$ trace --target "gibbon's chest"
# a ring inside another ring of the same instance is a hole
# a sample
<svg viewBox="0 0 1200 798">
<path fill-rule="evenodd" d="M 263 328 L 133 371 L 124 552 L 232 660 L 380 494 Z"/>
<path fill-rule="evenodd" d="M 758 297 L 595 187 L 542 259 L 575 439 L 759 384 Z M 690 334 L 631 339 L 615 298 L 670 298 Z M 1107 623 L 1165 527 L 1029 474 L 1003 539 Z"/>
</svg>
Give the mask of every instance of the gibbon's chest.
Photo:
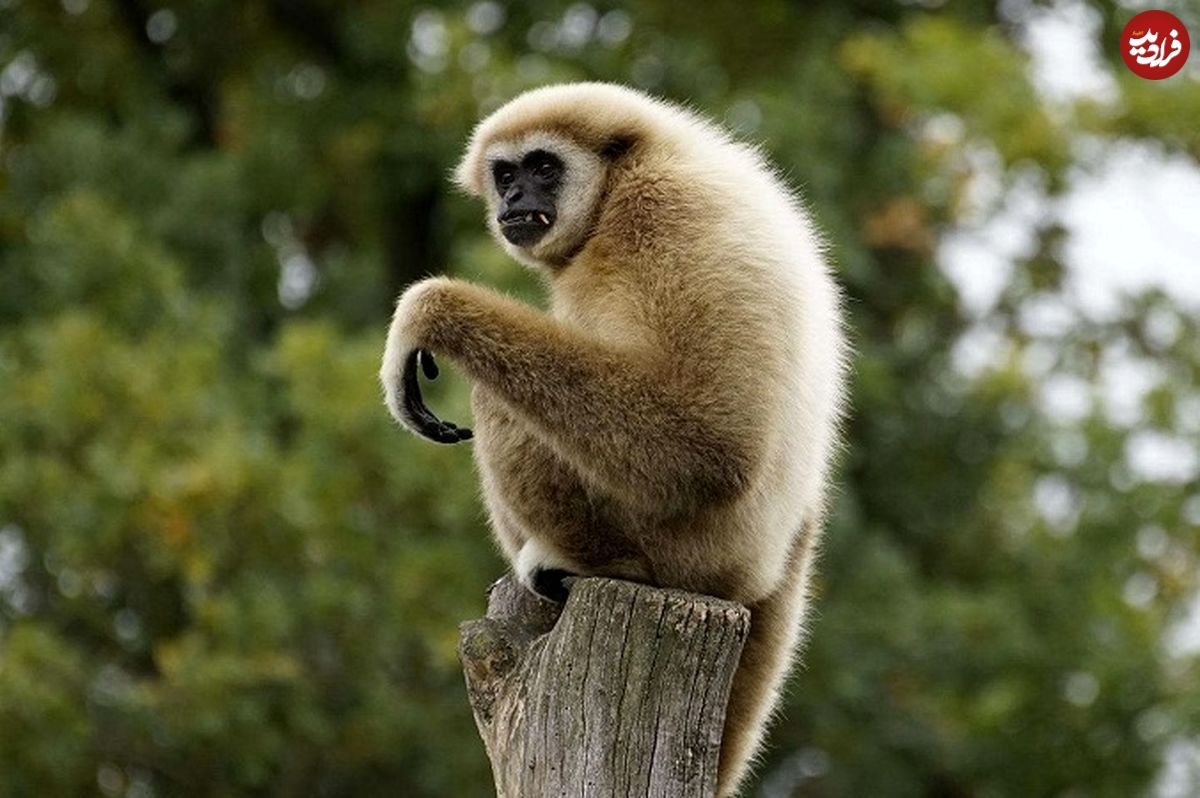
<svg viewBox="0 0 1200 798">
<path fill-rule="evenodd" d="M 579 268 L 579 275 L 565 275 L 557 281 L 552 292 L 550 313 L 553 317 L 586 334 L 616 344 L 635 344 L 645 340 L 646 330 L 640 319 L 639 298 L 623 280 L 583 272 L 585 264 L 575 263 L 571 268 Z"/>
</svg>

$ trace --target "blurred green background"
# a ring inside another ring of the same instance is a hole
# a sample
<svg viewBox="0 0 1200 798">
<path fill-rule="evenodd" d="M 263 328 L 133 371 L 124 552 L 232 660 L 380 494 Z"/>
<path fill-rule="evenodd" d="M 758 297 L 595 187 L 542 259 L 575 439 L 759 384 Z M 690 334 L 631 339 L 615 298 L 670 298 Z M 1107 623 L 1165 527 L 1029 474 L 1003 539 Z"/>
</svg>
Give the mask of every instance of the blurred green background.
<svg viewBox="0 0 1200 798">
<path fill-rule="evenodd" d="M 1176 78 L 1152 84 L 1120 65 L 1117 37 L 1135 9 L 1091 2 L 939 2 L 414 4 L 379 0 L 0 0 L 0 796 L 486 796 L 492 787 L 469 711 L 455 654 L 458 622 L 482 614 L 485 588 L 504 568 L 489 542 L 467 446 L 437 447 L 396 430 L 382 407 L 375 376 L 392 299 L 408 281 L 447 271 L 538 300 L 537 284 L 485 237 L 479 207 L 451 191 L 447 176 L 474 121 L 519 90 L 557 80 L 614 79 L 691 103 L 766 147 L 823 225 L 846 294 L 856 349 L 853 409 L 806 654 L 752 791 L 762 796 L 1107 796 L 1200 794 L 1197 544 L 1200 540 L 1200 339 L 1195 302 L 1151 281 L 1095 310 L 1081 298 L 1098 284 L 1063 208 L 1121 152 L 1145 152 L 1151 166 L 1194 176 L 1200 153 L 1200 55 Z M 1134 275 L 1158 265 L 1156 229 L 1116 212 L 1097 226 L 1147 256 L 1126 266 Z M 1166 248 L 1200 282 L 1200 203 Z M 469 418 L 465 382 L 451 374 L 434 385 L 430 404 L 457 421 Z M 1132 198 L 1098 183 L 1087 197 L 1101 210 Z M 1199 36 L 1197 4 L 1166 4 Z M 1151 217 L 1179 211 L 1169 188 Z"/>
</svg>

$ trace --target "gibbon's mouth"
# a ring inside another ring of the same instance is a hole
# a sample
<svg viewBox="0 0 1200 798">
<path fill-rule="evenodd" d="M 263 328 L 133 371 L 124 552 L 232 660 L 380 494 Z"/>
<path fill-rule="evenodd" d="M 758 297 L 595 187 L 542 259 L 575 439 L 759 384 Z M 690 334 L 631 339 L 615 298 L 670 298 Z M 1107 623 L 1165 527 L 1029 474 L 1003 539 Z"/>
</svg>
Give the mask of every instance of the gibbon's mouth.
<svg viewBox="0 0 1200 798">
<path fill-rule="evenodd" d="M 524 210 L 507 212 L 498 218 L 501 232 L 510 243 L 519 246 L 528 246 L 540 240 L 553 225 L 555 220 L 554 212 Z"/>
</svg>

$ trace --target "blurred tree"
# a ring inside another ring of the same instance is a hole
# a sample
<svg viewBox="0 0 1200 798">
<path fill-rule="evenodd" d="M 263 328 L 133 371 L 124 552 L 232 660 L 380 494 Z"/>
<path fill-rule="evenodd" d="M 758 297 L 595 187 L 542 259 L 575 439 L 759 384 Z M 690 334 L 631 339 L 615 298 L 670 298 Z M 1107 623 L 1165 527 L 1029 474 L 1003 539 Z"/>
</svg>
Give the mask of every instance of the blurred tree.
<svg viewBox="0 0 1200 798">
<path fill-rule="evenodd" d="M 1200 158 L 1200 83 L 1184 74 L 1157 85 L 1121 74 L 1113 101 L 1048 102 L 1032 82 L 1022 36 L 1034 4 L 966 0 L 935 13 L 896 2 L 709 4 L 497 2 L 416 6 L 401 2 L 0 0 L 0 795 L 485 795 L 491 787 L 486 760 L 470 719 L 454 654 L 457 621 L 481 614 L 484 587 L 502 568 L 486 538 L 467 449 L 427 446 L 392 429 L 373 380 L 391 299 L 411 279 L 448 269 L 536 297 L 536 286 L 487 241 L 474 206 L 453 194 L 445 177 L 472 122 L 519 89 L 555 80 L 611 78 L 691 102 L 768 148 L 825 228 L 846 289 L 859 356 L 844 472 L 820 582 L 820 618 L 761 774 L 764 795 L 1131 795 L 1148 788 L 1167 747 L 1200 735 L 1197 659 L 1164 643 L 1197 591 L 1200 485 L 1191 471 L 1147 470 L 1145 453 L 1200 444 L 1200 332 L 1196 315 L 1159 292 L 1129 299 L 1111 318 L 1089 318 L 1072 303 L 1061 226 L 1047 214 L 993 307 L 973 308 L 941 268 L 945 243 L 1023 191 L 1048 201 L 1066 190 L 1091 141 L 1152 140 L 1165 151 Z M 455 418 L 468 413 L 464 384 L 448 375 L 431 399 Z M 1107 43 L 1132 13 L 1095 3 Z M 1190 6 L 1176 11 L 1197 31 L 1200 15 Z M 1136 375 L 1144 390 L 1110 390 Z M 1102 56 L 1120 74 L 1115 45 Z"/>
</svg>

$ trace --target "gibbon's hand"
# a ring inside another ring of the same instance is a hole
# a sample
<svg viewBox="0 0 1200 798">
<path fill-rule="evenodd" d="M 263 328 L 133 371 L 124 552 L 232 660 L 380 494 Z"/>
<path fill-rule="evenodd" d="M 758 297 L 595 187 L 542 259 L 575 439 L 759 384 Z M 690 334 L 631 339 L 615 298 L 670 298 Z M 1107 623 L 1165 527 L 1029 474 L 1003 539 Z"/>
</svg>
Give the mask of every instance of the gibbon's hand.
<svg viewBox="0 0 1200 798">
<path fill-rule="evenodd" d="M 446 444 L 452 444 L 473 438 L 473 433 L 471 429 L 457 427 L 454 423 L 441 420 L 426 407 L 421 394 L 418 375 L 418 365 L 428 379 L 433 380 L 438 376 L 438 368 L 431 352 L 425 349 L 415 349 L 406 357 L 402 379 L 403 399 L 403 408 L 406 418 L 411 422 L 413 431 L 435 442 Z"/>
<path fill-rule="evenodd" d="M 451 444 L 472 438 L 472 431 L 441 420 L 427 408 L 422 397 L 419 383 L 418 368 L 422 369 L 429 380 L 437 377 L 438 369 L 431 353 L 429 335 L 432 322 L 448 310 L 444 301 L 450 281 L 444 278 L 429 278 L 411 286 L 400 296 L 390 327 L 379 377 L 385 394 L 385 403 L 394 418 L 412 432 L 439 443 Z"/>
</svg>

